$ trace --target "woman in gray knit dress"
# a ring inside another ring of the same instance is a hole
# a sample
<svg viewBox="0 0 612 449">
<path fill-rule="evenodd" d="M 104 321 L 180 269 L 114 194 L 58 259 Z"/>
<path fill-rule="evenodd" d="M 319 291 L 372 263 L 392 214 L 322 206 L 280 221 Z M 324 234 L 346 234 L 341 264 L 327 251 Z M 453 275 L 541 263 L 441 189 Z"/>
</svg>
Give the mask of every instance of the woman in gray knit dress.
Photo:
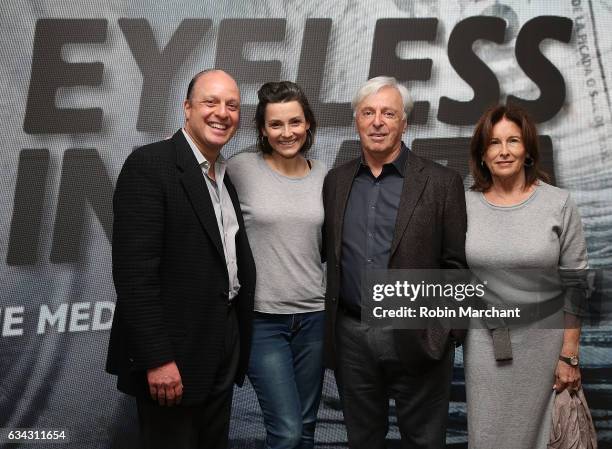
<svg viewBox="0 0 612 449">
<path fill-rule="evenodd" d="M 484 269 L 495 275 L 494 269 L 582 269 L 587 267 L 586 247 L 578 210 L 568 193 L 545 182 L 549 178 L 540 170 L 536 127 L 523 110 L 509 106 L 496 106 L 486 111 L 478 122 L 471 142 L 470 165 L 474 183 L 466 195 L 468 230 L 466 238 L 466 258 L 472 270 Z M 510 328 L 509 333 L 511 355 L 500 357 L 493 344 L 492 330 L 486 329 L 470 329 L 464 347 L 469 449 L 545 449 L 549 440 L 554 394 L 566 388 L 576 390 L 580 385 L 580 371 L 578 365 L 580 327 L 578 318 L 562 309 L 545 318 L 546 322 Z M 519 286 L 507 277 L 504 287 L 527 303 L 556 294 L 540 289 L 519 291 Z"/>
</svg>

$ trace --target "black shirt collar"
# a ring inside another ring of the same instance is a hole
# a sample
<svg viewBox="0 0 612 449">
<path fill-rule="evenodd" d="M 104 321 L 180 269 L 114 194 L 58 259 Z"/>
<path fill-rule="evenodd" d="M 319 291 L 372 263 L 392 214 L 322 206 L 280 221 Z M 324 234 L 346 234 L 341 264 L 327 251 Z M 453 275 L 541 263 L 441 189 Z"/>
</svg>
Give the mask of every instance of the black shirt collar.
<svg viewBox="0 0 612 449">
<path fill-rule="evenodd" d="M 395 172 L 404 178 L 405 172 L 405 167 L 408 156 L 409 150 L 402 140 L 400 152 L 396 158 L 391 162 L 383 165 L 383 169 L 380 176 L 391 173 L 389 171 Z M 362 152 L 360 162 L 360 166 L 357 175 L 364 172 L 372 174 L 368 166 Z"/>
</svg>

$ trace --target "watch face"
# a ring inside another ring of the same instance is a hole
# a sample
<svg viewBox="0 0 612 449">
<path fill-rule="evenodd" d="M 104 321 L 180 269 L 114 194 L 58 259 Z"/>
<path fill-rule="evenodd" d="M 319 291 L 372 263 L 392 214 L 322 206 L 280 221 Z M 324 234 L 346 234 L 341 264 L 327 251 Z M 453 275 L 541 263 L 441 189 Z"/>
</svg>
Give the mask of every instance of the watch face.
<svg viewBox="0 0 612 449">
<path fill-rule="evenodd" d="M 574 356 L 570 358 L 570 362 L 572 366 L 577 366 L 579 361 L 578 362 L 578 358 L 575 356 Z"/>
</svg>

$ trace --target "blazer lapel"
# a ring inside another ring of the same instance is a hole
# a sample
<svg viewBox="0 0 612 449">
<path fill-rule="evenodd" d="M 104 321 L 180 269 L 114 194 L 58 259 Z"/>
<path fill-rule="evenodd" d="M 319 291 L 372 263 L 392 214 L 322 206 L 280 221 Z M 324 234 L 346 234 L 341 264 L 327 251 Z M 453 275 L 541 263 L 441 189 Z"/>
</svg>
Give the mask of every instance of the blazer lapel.
<svg viewBox="0 0 612 449">
<path fill-rule="evenodd" d="M 180 179 L 195 212 L 202 226 L 209 236 L 222 259 L 225 260 L 224 252 L 214 209 L 206 183 L 201 169 L 188 143 L 184 137 L 180 129 L 172 138 L 176 148 L 177 156 L 177 165 L 182 172 Z"/>
<path fill-rule="evenodd" d="M 334 223 L 335 227 L 334 232 L 335 254 L 337 262 L 340 260 L 343 224 L 346 206 L 354 178 L 360 166 L 360 159 L 356 159 L 353 164 L 347 164 L 346 169 L 338 171 L 336 181 L 335 198 Z"/>
<path fill-rule="evenodd" d="M 406 162 L 404 180 L 398 211 L 392 243 L 391 247 L 389 260 L 391 260 L 406 229 L 406 228 L 412 217 L 416 206 L 421 196 L 427 181 L 428 177 L 422 173 L 423 165 L 421 161 L 410 151 Z"/>
</svg>

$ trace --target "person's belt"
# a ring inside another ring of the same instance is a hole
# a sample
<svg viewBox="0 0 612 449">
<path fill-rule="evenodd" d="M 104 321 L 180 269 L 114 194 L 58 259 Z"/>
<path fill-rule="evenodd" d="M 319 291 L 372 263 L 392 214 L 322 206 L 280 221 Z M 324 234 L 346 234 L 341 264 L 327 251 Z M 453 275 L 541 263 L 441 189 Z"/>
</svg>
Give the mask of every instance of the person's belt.
<svg viewBox="0 0 612 449">
<path fill-rule="evenodd" d="M 361 310 L 356 307 L 348 307 L 346 306 L 346 302 L 341 299 L 340 298 L 339 304 L 339 308 L 344 315 L 349 317 L 358 321 L 361 321 Z"/>
</svg>

